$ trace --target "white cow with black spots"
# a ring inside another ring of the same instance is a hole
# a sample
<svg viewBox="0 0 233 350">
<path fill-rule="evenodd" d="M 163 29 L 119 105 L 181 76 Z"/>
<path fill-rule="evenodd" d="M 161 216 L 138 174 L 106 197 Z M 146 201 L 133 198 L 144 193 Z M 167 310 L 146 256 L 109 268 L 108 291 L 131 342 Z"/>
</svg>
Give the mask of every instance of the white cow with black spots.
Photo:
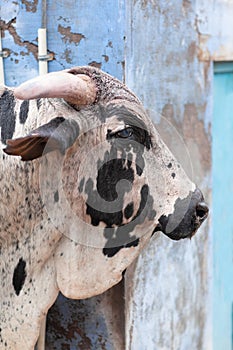
<svg viewBox="0 0 233 350">
<path fill-rule="evenodd" d="M 0 319 L 0 349 L 14 350 L 33 349 L 39 334 L 41 321 L 61 290 L 66 297 L 80 299 L 90 297 L 103 292 L 121 280 L 123 272 L 138 255 L 155 231 L 160 231 L 176 240 L 192 236 L 207 216 L 208 210 L 201 193 L 189 179 L 161 139 L 138 99 L 126 86 L 109 75 L 93 67 L 77 67 L 72 69 L 50 74 L 28 81 L 14 89 L 3 87 L 0 91 L 0 120 L 2 148 L 1 152 L 0 173 L 1 182 L 0 191 L 1 202 L 0 211 L 1 222 L 0 231 L 0 263 L 1 279 L 0 300 L 1 304 Z"/>
</svg>

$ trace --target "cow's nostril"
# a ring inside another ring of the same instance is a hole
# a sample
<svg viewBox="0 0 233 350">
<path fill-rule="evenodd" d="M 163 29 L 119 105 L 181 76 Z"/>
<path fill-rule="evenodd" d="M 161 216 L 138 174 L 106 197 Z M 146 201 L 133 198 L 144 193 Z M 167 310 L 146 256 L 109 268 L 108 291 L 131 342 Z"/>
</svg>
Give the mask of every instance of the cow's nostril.
<svg viewBox="0 0 233 350">
<path fill-rule="evenodd" d="M 208 206 L 203 202 L 199 203 L 198 203 L 196 207 L 196 215 L 199 219 L 203 220 L 207 217 L 209 210 Z"/>
</svg>

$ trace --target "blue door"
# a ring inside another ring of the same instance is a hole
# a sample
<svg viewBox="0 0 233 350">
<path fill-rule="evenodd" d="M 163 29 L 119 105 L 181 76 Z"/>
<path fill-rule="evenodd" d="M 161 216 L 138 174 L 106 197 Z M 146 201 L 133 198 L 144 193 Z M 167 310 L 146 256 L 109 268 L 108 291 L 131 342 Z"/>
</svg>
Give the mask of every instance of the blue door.
<svg viewBox="0 0 233 350">
<path fill-rule="evenodd" d="M 214 88 L 214 105 L 213 128 L 213 154 L 212 158 L 213 162 L 213 219 L 213 350 L 233 350 L 233 62 L 215 63 Z"/>
</svg>

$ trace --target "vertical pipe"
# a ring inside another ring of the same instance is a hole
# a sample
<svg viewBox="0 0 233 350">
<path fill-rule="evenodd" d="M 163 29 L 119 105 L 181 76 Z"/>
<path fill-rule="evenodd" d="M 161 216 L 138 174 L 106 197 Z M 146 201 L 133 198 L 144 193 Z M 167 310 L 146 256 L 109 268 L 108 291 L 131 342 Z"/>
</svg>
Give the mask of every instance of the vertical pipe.
<svg viewBox="0 0 233 350">
<path fill-rule="evenodd" d="M 4 68 L 3 57 L 0 57 L 0 84 L 4 84 L 3 85 L 5 84 L 4 73 Z M 2 45 L 1 32 L 1 28 L 0 30 L 0 52 L 2 52 Z"/>
<path fill-rule="evenodd" d="M 42 75 L 48 73 L 48 63 L 45 57 L 46 57 L 47 53 L 47 32 L 46 28 L 47 24 L 47 2 L 46 0 L 42 0 L 42 11 L 41 28 L 38 29 L 38 46 L 39 66 L 39 75 Z M 44 60 L 40 58 L 44 57 Z"/>
<path fill-rule="evenodd" d="M 43 75 L 47 73 L 48 73 L 48 63 L 46 59 L 44 60 L 40 59 L 44 56 L 44 58 L 47 54 L 47 32 L 46 28 L 39 28 L 38 31 L 38 48 L 39 66 L 39 75 Z"/>
</svg>

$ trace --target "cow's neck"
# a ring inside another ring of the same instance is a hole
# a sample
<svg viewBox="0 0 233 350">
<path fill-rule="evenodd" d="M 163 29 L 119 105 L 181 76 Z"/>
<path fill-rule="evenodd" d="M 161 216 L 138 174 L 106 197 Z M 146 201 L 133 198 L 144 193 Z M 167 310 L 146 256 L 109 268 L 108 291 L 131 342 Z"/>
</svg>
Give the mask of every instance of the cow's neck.
<svg viewBox="0 0 233 350">
<path fill-rule="evenodd" d="M 14 100 L 14 109 L 9 108 L 9 114 L 7 114 L 7 108 L 5 108 L 5 116 L 0 119 L 1 123 L 0 178 L 0 196 L 1 200 L 0 213 L 0 218 L 1 222 L 0 229 L 0 247 L 3 245 L 9 245 L 14 241 L 16 248 L 19 243 L 24 243 L 20 240 L 30 239 L 33 231 L 37 230 L 42 240 L 47 232 L 53 230 L 53 228 L 49 221 L 44 205 L 41 199 L 40 190 L 39 168 L 40 164 L 39 160 L 28 162 L 22 162 L 19 157 L 8 156 L 2 151 L 6 144 L 6 139 L 11 138 L 15 138 L 26 135 L 32 130 L 38 127 L 38 120 L 39 114 L 37 106 L 38 101 L 32 101 L 25 103 L 24 101 Z M 12 99 L 12 95 L 8 93 L 8 103 Z M 9 120 L 12 124 L 7 127 Z M 27 116 L 22 114 L 23 109 Z"/>
</svg>

